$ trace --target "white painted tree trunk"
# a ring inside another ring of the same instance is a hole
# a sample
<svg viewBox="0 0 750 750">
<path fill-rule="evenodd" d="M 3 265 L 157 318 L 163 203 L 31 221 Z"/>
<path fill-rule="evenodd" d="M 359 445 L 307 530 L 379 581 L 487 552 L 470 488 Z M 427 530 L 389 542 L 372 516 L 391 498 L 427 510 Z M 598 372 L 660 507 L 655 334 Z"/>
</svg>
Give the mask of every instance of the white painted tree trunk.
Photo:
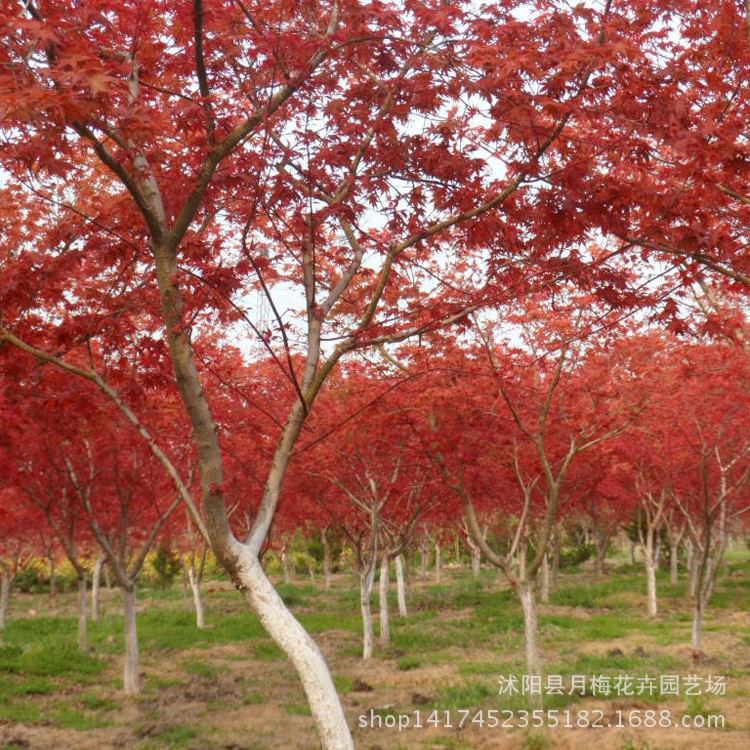
<svg viewBox="0 0 750 750">
<path fill-rule="evenodd" d="M 540 599 L 542 603 L 549 603 L 550 587 L 550 568 L 547 554 L 545 554 L 542 561 L 541 570 L 541 576 Z"/>
<path fill-rule="evenodd" d="M 476 581 L 479 578 L 481 569 L 481 551 L 477 546 L 473 546 L 470 548 L 471 552 L 471 566 L 473 579 Z"/>
<path fill-rule="evenodd" d="M 698 656 L 701 654 L 704 614 L 704 608 L 702 598 L 697 595 L 693 611 L 691 646 L 694 656 Z"/>
<path fill-rule="evenodd" d="M 287 654 L 300 677 L 324 750 L 353 750 L 353 743 L 347 721 L 325 660 L 316 643 L 293 616 L 263 571 L 259 561 L 248 555 L 242 559 L 238 568 L 239 579 L 244 589 L 244 594 L 263 626 L 279 647 Z"/>
<path fill-rule="evenodd" d="M 11 584 L 10 577 L 7 571 L 3 570 L 0 574 L 0 631 L 4 630 L 5 628 L 9 603 L 10 591 Z"/>
<path fill-rule="evenodd" d="M 87 647 L 87 625 L 88 615 L 87 610 L 88 598 L 85 572 L 79 573 L 78 584 L 79 589 L 78 594 L 79 603 L 78 616 L 77 644 L 80 651 L 86 651 Z"/>
<path fill-rule="evenodd" d="M 124 681 L 124 693 L 128 696 L 136 696 L 140 694 L 139 673 L 139 662 L 137 628 L 137 613 L 136 590 L 133 584 L 131 591 L 123 587 L 124 619 L 125 646 Z"/>
<path fill-rule="evenodd" d="M 656 577 L 657 563 L 654 552 L 653 536 L 649 531 L 644 549 L 644 561 L 646 574 L 647 602 L 647 615 L 652 618 L 657 616 L 658 611 L 657 596 L 657 586 Z"/>
<path fill-rule="evenodd" d="M 441 578 L 442 568 L 442 555 L 441 546 L 439 542 L 435 542 L 435 578 L 436 582 L 440 582 Z"/>
<path fill-rule="evenodd" d="M 380 642 L 382 646 L 389 646 L 391 641 L 390 630 L 390 615 L 388 598 L 390 578 L 390 560 L 388 554 L 383 554 L 381 561 L 379 588 L 380 618 Z"/>
<path fill-rule="evenodd" d="M 524 635 L 526 659 L 526 671 L 529 676 L 541 676 L 541 661 L 538 642 L 538 614 L 536 598 L 536 582 L 532 580 L 524 583 L 517 582 L 516 591 L 521 602 L 524 620 Z M 531 694 L 529 698 L 529 704 L 534 708 L 541 707 L 541 695 Z"/>
<path fill-rule="evenodd" d="M 372 612 L 371 605 L 371 594 L 374 580 L 375 564 L 373 560 L 369 565 L 366 571 L 360 572 L 359 576 L 360 580 L 360 606 L 363 623 L 363 660 L 372 659 L 374 642 L 374 633 Z"/>
<path fill-rule="evenodd" d="M 521 581 L 526 579 L 526 561 L 527 553 L 526 544 L 522 543 L 519 547 L 517 555 L 518 563 L 518 577 Z"/>
<path fill-rule="evenodd" d="M 192 594 L 196 617 L 196 627 L 201 629 L 205 628 L 205 611 L 201 593 L 200 584 L 195 572 L 195 566 L 192 559 L 188 565 L 188 579 Z"/>
<path fill-rule="evenodd" d="M 395 559 L 396 576 L 397 586 L 397 596 L 399 616 L 404 618 L 408 617 L 408 611 L 406 597 L 406 588 L 404 570 L 404 565 L 402 556 L 398 555 Z"/>
<path fill-rule="evenodd" d="M 100 589 L 103 560 L 101 557 L 96 560 L 92 577 L 91 602 L 91 617 L 92 621 L 98 621 L 100 616 Z"/>
</svg>

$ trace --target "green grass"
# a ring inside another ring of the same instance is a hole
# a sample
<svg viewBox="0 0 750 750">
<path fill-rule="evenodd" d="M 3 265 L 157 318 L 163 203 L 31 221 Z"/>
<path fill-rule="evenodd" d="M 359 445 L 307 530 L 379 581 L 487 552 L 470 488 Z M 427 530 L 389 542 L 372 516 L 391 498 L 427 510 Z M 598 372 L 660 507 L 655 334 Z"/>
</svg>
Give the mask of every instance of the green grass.
<svg viewBox="0 0 750 750">
<path fill-rule="evenodd" d="M 498 696 L 498 676 L 524 674 L 523 620 L 516 596 L 496 573 L 486 568 L 477 582 L 451 570 L 440 584 L 414 580 L 408 619 L 392 618 L 392 647 L 376 650 L 373 677 L 361 663 L 361 628 L 358 587 L 352 577 L 328 593 L 309 584 L 281 586 L 279 592 L 311 634 L 330 634 L 320 641 L 330 660 L 338 692 L 365 708 L 396 703 L 392 696 L 397 688 L 406 704 L 383 710 L 383 715 L 411 710 L 409 694 L 418 693 L 428 698 L 424 710 L 528 708 L 525 695 Z M 222 746 L 231 742 L 211 729 L 212 716 L 243 710 L 249 722 L 279 703 L 280 719 L 310 714 L 293 669 L 235 591 L 217 591 L 206 596 L 208 628 L 198 631 L 192 614 L 184 609 L 179 588 L 140 592 L 138 623 L 144 694 L 134 705 L 139 717 L 131 731 L 148 730 L 148 735 L 133 735 L 128 746 L 138 750 Z M 540 642 L 548 675 L 652 675 L 695 671 L 688 659 L 690 604 L 684 599 L 685 576 L 674 587 L 662 571 L 658 580 L 661 615 L 653 621 L 645 619 L 645 588 L 642 566 L 620 568 L 601 581 L 587 573 L 561 574 L 559 591 L 540 607 Z M 0 649 L 0 720 L 14 724 L 47 724 L 76 732 L 93 732 L 108 725 L 122 728 L 125 702 L 119 693 L 123 637 L 118 594 L 110 591 L 104 617 L 89 626 L 90 652 L 80 653 L 75 645 L 76 617 L 10 617 Z M 724 617 L 724 613 L 750 609 L 750 565 L 745 558 L 731 563 L 744 576 L 719 580 L 705 623 L 707 654 L 719 660 L 698 671 L 727 675 L 729 692 L 735 700 L 749 693 L 750 627 Z M 159 695 L 168 688 L 168 702 L 192 690 L 204 710 L 174 726 L 169 705 Z M 721 713 L 723 698 L 711 696 L 711 700 L 687 705 L 686 714 Z M 544 733 L 518 733 L 518 748 L 543 749 L 550 738 Z M 544 708 L 562 708 L 578 702 L 585 707 L 588 697 L 545 695 Z M 247 730 L 243 746 L 269 749 L 276 745 L 257 728 Z M 473 747 L 463 736 L 446 733 L 445 738 L 429 739 L 429 747 Z M 27 595 L 18 611 L 44 611 L 44 595 Z M 731 636 L 731 655 L 710 651 L 714 635 Z M 372 744 L 396 750 L 400 738 L 372 735 Z M 354 692 L 355 676 L 374 686 L 374 693 Z M 428 676 L 436 666 L 446 678 Z M 659 696 L 639 697 L 648 703 L 660 701 Z M 259 675 L 246 670 L 250 659 Z M 265 704 L 262 713 L 251 706 Z"/>
</svg>

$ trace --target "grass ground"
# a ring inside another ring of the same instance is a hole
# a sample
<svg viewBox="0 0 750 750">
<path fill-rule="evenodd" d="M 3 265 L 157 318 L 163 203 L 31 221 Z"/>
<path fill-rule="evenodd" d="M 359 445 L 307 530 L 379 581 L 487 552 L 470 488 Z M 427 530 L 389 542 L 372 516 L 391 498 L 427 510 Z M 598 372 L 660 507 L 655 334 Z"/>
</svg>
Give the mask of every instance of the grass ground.
<svg viewBox="0 0 750 750">
<path fill-rule="evenodd" d="M 526 699 L 519 694 L 499 695 L 500 684 L 524 675 L 521 611 L 513 595 L 491 569 L 475 582 L 467 571 L 445 571 L 442 580 L 414 578 L 408 619 L 392 622 L 393 644 L 364 665 L 359 657 L 358 593 L 350 576 L 340 575 L 329 593 L 308 584 L 279 587 L 289 604 L 326 653 L 359 747 L 374 750 L 458 748 L 598 748 L 602 750 L 735 749 L 750 747 L 750 565 L 744 556 L 731 562 L 728 576 L 719 582 L 706 624 L 704 660 L 696 667 L 689 648 L 690 614 L 682 582 L 675 587 L 660 579 L 660 617 L 646 620 L 642 569 L 622 566 L 602 581 L 585 571 L 561 576 L 560 589 L 541 610 L 540 626 L 546 673 L 564 684 L 562 694 L 545 696 L 545 714 L 527 716 L 529 724 L 558 722 L 557 727 L 523 727 Z M 177 589 L 141 591 L 139 623 L 143 696 L 127 701 L 120 693 L 123 640 L 117 591 L 105 591 L 104 617 L 90 626 L 90 652 L 77 652 L 74 595 L 15 595 L 0 652 L 0 748 L 160 750 L 164 748 L 258 750 L 317 747 L 307 703 L 292 669 L 229 584 L 207 584 L 207 630 L 197 631 Z M 634 695 L 582 696 L 570 686 L 577 678 L 607 676 L 613 686 L 622 674 L 634 679 Z M 660 675 L 697 676 L 700 696 L 647 694 Z M 726 729 L 672 728 L 685 713 L 696 722 L 722 714 Z M 708 675 L 725 677 L 726 695 L 705 691 Z M 638 679 L 647 693 L 637 695 Z M 586 721 L 604 725 L 586 729 Z"/>
</svg>

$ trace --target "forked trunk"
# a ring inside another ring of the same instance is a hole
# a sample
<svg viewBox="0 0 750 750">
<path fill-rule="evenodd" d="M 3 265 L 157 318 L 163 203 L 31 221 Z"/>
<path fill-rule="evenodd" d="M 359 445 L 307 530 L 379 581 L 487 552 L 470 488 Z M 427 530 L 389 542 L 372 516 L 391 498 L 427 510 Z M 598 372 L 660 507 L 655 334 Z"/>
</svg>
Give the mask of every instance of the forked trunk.
<svg viewBox="0 0 750 750">
<path fill-rule="evenodd" d="M 125 646 L 124 681 L 124 691 L 127 696 L 137 696 L 140 692 L 139 676 L 138 672 L 139 668 L 137 625 L 136 589 L 133 583 L 130 588 L 123 588 L 124 618 Z"/>
<path fill-rule="evenodd" d="M 345 715 L 324 658 L 316 643 L 290 612 L 262 569 L 260 562 L 249 555 L 242 560 L 238 569 L 239 578 L 244 590 L 244 595 L 263 626 L 276 643 L 288 656 L 300 677 L 324 750 L 353 750 L 353 744 Z"/>
<path fill-rule="evenodd" d="M 78 577 L 78 620 L 77 643 L 79 650 L 86 651 L 87 647 L 87 622 L 88 618 L 87 607 L 88 602 L 87 597 L 87 584 L 85 571 L 81 571 Z"/>
<path fill-rule="evenodd" d="M 388 597 L 390 578 L 390 560 L 388 554 L 383 554 L 381 562 L 379 588 L 380 618 L 380 642 L 382 646 L 389 646 L 391 641 L 390 632 L 389 606 Z"/>
<path fill-rule="evenodd" d="M 408 617 L 408 612 L 406 598 L 406 590 L 403 559 L 401 555 L 397 555 L 395 559 L 396 576 L 397 586 L 397 596 L 399 615 L 400 617 L 404 618 Z"/>
</svg>

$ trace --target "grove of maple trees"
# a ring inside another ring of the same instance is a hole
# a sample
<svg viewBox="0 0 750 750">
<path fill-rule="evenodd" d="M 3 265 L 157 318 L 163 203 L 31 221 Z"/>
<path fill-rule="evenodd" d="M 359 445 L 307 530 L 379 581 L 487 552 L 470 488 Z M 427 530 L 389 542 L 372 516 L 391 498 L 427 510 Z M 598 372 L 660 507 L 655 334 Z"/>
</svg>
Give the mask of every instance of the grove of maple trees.
<svg viewBox="0 0 750 750">
<path fill-rule="evenodd" d="M 750 470 L 747 345 L 743 295 L 750 284 L 747 97 L 750 21 L 744 4 L 722 0 L 467 2 L 436 0 L 249 0 L 0 2 L 0 6 L 0 498 L 1 626 L 12 581 L 33 558 L 67 556 L 81 581 L 80 645 L 85 647 L 86 580 L 97 558 L 105 560 L 123 591 L 126 626 L 125 691 L 138 693 L 136 601 L 137 575 L 157 541 L 167 540 L 181 551 L 191 575 L 200 625 L 199 560 L 207 546 L 299 674 L 323 748 L 352 748 L 351 732 L 323 656 L 274 588 L 262 560 L 297 532 L 337 537 L 350 548 L 361 585 L 365 659 L 375 647 L 369 596 L 378 564 L 385 594 L 391 564 L 426 539 L 464 539 L 501 571 L 523 603 L 528 669 L 540 673 L 535 604 L 554 586 L 563 525 L 576 518 L 598 539 L 600 564 L 617 527 L 634 522 L 645 552 L 649 616 L 658 614 L 654 574 L 661 530 L 688 546 L 694 610 L 693 651 L 702 651 L 702 621 L 731 531 L 742 529 Z M 388 610 L 380 607 L 381 640 L 388 643 Z"/>
</svg>

